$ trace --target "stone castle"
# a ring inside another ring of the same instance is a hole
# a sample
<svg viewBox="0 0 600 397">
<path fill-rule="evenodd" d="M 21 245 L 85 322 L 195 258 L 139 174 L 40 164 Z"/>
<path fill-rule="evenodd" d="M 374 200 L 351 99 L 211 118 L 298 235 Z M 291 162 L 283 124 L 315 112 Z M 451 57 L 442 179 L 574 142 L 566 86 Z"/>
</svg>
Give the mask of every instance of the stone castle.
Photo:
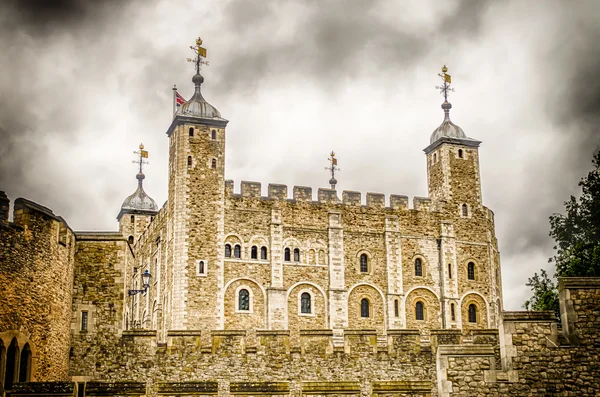
<svg viewBox="0 0 600 397">
<path fill-rule="evenodd" d="M 125 200 L 118 214 L 119 232 L 77 232 L 48 208 L 21 198 L 15 200 L 13 221 L 9 222 L 9 199 L 0 192 L 0 382 L 4 394 L 13 396 L 158 395 L 274 395 L 439 396 L 508 395 L 597 395 L 600 391 L 599 369 L 600 279 L 561 279 L 562 328 L 550 313 L 502 312 L 501 271 L 492 211 L 483 205 L 480 183 L 478 141 L 468 137 L 449 117 L 451 104 L 443 101 L 444 121 L 433 133 L 425 150 L 428 182 L 428 198 L 414 197 L 412 209 L 406 196 L 367 193 L 365 206 L 360 192 L 343 191 L 340 198 L 332 179 L 332 188 L 318 189 L 315 202 L 311 187 L 293 186 L 291 199 L 286 185 L 269 184 L 266 198 L 259 182 L 241 182 L 241 194 L 234 193 L 234 182 L 225 179 L 226 118 L 201 95 L 202 76 L 196 72 L 194 95 L 178 109 L 166 132 L 169 139 L 168 199 L 161 209 L 143 190 L 142 145 L 137 190 Z"/>
</svg>

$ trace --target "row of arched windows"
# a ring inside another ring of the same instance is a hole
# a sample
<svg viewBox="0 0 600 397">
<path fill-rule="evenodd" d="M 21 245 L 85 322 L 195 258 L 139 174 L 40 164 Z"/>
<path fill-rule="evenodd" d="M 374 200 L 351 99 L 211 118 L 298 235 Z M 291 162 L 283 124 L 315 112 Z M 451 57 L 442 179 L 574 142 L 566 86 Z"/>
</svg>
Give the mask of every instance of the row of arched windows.
<svg viewBox="0 0 600 397">
<path fill-rule="evenodd" d="M 289 248 L 285 248 L 284 253 L 284 261 L 289 262 L 291 262 L 291 249 Z M 293 261 L 296 262 L 300 262 L 300 251 L 298 248 L 294 248 L 293 253 Z"/>
<path fill-rule="evenodd" d="M 415 276 L 419 277 L 423 277 L 423 264 L 422 259 L 416 257 L 414 264 L 414 272 Z M 476 271 L 474 262 L 470 261 L 467 265 L 467 278 L 470 280 L 476 280 Z M 452 264 L 448 264 L 448 278 L 452 280 Z M 361 255 L 361 272 L 362 270 L 362 264 L 363 264 Z M 366 264 L 366 259 L 365 262 Z"/>
<path fill-rule="evenodd" d="M 225 244 L 225 258 L 232 258 L 241 259 L 241 247 L 238 243 L 233 246 L 233 251 L 231 244 Z M 251 246 L 251 259 L 258 259 L 259 252 L 259 248 L 256 246 Z M 263 245 L 260 249 L 260 260 L 267 260 L 267 247 Z"/>
<path fill-rule="evenodd" d="M 212 140 L 216 140 L 217 138 L 217 132 L 214 128 L 211 132 L 211 138 Z M 189 137 L 194 137 L 194 135 L 195 131 L 193 127 L 190 127 L 188 131 L 189 133 Z"/>
<path fill-rule="evenodd" d="M 422 321 L 426 320 L 425 304 L 421 301 L 417 301 L 415 304 L 415 320 Z M 360 312 L 362 318 L 369 318 L 371 314 L 370 311 L 370 303 L 367 298 L 363 298 L 360 303 Z M 477 323 L 477 308 L 475 304 L 470 304 L 468 307 L 468 323 Z M 399 317 L 399 304 L 398 300 L 394 300 L 394 313 L 395 317 Z M 452 321 L 455 321 L 455 311 L 454 302 L 451 305 L 451 315 Z"/>
<path fill-rule="evenodd" d="M 192 156 L 188 156 L 187 160 L 187 164 L 188 168 L 191 168 L 193 165 L 193 161 Z M 211 167 L 212 169 L 216 169 L 217 167 L 217 160 L 213 158 L 211 161 Z"/>
<path fill-rule="evenodd" d="M 26 343 L 21 351 L 18 346 L 17 339 L 13 338 L 8 348 L 5 348 L 1 340 L 0 341 L 0 379 L 4 390 L 11 390 L 14 383 L 21 382 L 29 382 L 31 378 L 32 358 L 32 352 L 28 342 Z"/>
<path fill-rule="evenodd" d="M 244 312 L 251 312 L 250 294 L 249 289 L 243 288 L 238 291 L 238 298 L 237 311 Z M 305 314 L 312 314 L 312 299 L 311 295 L 307 292 L 303 292 L 300 296 L 300 313 Z"/>
<path fill-rule="evenodd" d="M 238 299 L 237 310 L 243 312 L 248 312 L 251 310 L 250 301 L 250 293 L 247 288 L 243 288 L 238 291 Z M 312 298 L 310 294 L 304 291 L 300 296 L 300 314 L 312 314 Z M 369 318 L 371 315 L 371 305 L 367 297 L 360 300 L 360 314 L 362 318 Z M 424 303 L 418 300 L 415 304 L 415 320 L 420 321 L 424 321 L 426 318 L 426 312 Z M 473 323 L 477 323 L 477 308 L 475 304 L 470 304 L 468 307 L 468 322 Z M 394 313 L 395 317 L 399 317 L 399 304 L 398 300 L 394 300 Z M 452 321 L 455 321 L 455 307 L 453 302 L 451 305 L 451 315 Z"/>
</svg>

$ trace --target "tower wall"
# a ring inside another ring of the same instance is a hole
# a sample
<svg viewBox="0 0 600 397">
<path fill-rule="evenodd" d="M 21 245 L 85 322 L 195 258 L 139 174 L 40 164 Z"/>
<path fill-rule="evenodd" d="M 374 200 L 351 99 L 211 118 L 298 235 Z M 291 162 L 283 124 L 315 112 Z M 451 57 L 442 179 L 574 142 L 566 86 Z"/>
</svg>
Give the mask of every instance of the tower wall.
<svg viewBox="0 0 600 397">
<path fill-rule="evenodd" d="M 0 305 L 0 338 L 4 348 L 8 348 L 12 339 L 16 337 L 20 351 L 28 343 L 32 351 L 31 381 L 52 381 L 67 380 L 70 342 L 71 302 L 73 283 L 75 240 L 72 232 L 65 221 L 53 214 L 51 210 L 19 197 L 14 203 L 14 223 L 0 223 Z"/>
<path fill-rule="evenodd" d="M 223 286 L 222 263 L 224 192 L 224 166 L 225 128 L 206 124 L 199 121 L 195 123 L 184 123 L 176 125 L 170 136 L 170 161 L 169 202 L 170 211 L 173 215 L 173 318 L 172 329 L 208 329 L 222 327 L 223 317 L 221 301 Z M 207 269 L 206 273 L 197 277 L 199 261 L 203 261 Z"/>
</svg>

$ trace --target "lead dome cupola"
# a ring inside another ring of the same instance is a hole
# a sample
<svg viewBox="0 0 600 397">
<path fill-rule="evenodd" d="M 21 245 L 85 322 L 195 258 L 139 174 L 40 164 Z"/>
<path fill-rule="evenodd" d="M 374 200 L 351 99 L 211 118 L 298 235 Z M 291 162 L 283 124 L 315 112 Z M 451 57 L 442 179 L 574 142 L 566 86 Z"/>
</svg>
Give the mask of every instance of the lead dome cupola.
<svg viewBox="0 0 600 397">
<path fill-rule="evenodd" d="M 201 85 L 205 79 L 198 73 L 193 76 L 192 81 L 195 86 L 195 91 L 192 97 L 177 109 L 176 115 L 204 118 L 221 118 L 220 112 L 212 105 L 204 99 L 201 93 Z"/>
<path fill-rule="evenodd" d="M 138 183 L 136 191 L 125 199 L 122 205 L 117 219 L 120 220 L 123 214 L 129 213 L 136 214 L 150 214 L 152 215 L 159 211 L 156 202 L 143 190 L 143 181 L 146 177 L 142 171 L 142 166 L 144 162 L 143 158 L 147 158 L 148 152 L 143 150 L 145 145 L 141 144 L 139 146 L 139 152 L 134 152 L 139 155 L 139 160 L 135 161 L 139 163 L 139 171 L 136 176 Z"/>
<path fill-rule="evenodd" d="M 442 138 L 469 139 L 464 132 L 462 128 L 458 126 L 451 121 L 449 116 L 449 112 L 452 107 L 451 103 L 445 101 L 441 106 L 445 114 L 444 119 L 442 123 L 439 127 L 435 129 L 430 138 L 430 144 L 432 144 L 438 140 Z"/>
</svg>

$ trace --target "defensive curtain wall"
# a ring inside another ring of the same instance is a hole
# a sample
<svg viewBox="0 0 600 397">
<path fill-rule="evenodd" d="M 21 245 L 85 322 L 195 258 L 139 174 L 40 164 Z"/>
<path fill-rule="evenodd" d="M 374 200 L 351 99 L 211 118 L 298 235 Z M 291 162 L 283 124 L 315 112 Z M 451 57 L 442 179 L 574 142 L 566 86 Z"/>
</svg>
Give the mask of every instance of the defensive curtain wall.
<svg viewBox="0 0 600 397">
<path fill-rule="evenodd" d="M 483 329 L 496 327 L 501 296 L 499 262 L 492 212 L 482 206 L 474 206 L 465 217 L 458 208 L 450 212 L 433 206 L 429 199 L 416 197 L 410 210 L 407 196 L 390 195 L 388 207 L 383 194 L 370 193 L 366 194 L 366 205 L 361 205 L 361 193 L 344 191 L 340 200 L 332 189 L 319 189 L 316 202 L 309 187 L 294 187 L 292 198 L 287 199 L 287 186 L 269 184 L 267 197 L 261 197 L 261 185 L 254 182 L 241 182 L 241 194 L 234 193 L 232 180 L 225 183 L 224 240 L 221 248 L 222 274 L 218 265 L 209 258 L 195 257 L 190 252 L 184 278 L 187 292 L 185 307 L 189 318 L 186 329 L 215 329 L 209 326 L 214 320 L 203 322 L 203 314 L 209 306 L 214 316 L 222 312 L 222 329 L 289 329 L 293 332 L 303 329 L 375 329 L 382 335 L 386 329 L 408 328 L 425 330 L 439 328 Z M 164 341 L 170 322 L 174 278 L 172 272 L 173 228 L 166 204 L 154 217 L 132 246 L 135 256 L 124 276 L 129 289 L 139 285 L 139 276 L 146 268 L 154 277 L 147 295 L 133 297 L 134 304 L 127 304 L 122 318 L 133 318 L 128 312 L 134 308 L 133 316 L 144 329 L 159 329 L 159 340 Z M 237 310 L 238 293 L 241 288 L 250 291 L 251 309 L 246 312 Z M 300 295 L 310 293 L 312 310 L 309 316 L 300 312 Z M 359 305 L 364 298 L 370 302 L 370 315 L 362 318 Z M 423 320 L 416 320 L 415 306 L 417 302 L 423 303 Z M 469 321 L 468 307 L 476 306 L 475 321 Z M 422 266 L 422 276 L 415 275 L 415 263 L 418 259 Z M 367 271 L 361 271 L 361 255 L 367 256 Z M 468 263 L 475 265 L 471 279 L 468 270 Z M 125 216 L 120 223 L 130 222 Z"/>
</svg>

